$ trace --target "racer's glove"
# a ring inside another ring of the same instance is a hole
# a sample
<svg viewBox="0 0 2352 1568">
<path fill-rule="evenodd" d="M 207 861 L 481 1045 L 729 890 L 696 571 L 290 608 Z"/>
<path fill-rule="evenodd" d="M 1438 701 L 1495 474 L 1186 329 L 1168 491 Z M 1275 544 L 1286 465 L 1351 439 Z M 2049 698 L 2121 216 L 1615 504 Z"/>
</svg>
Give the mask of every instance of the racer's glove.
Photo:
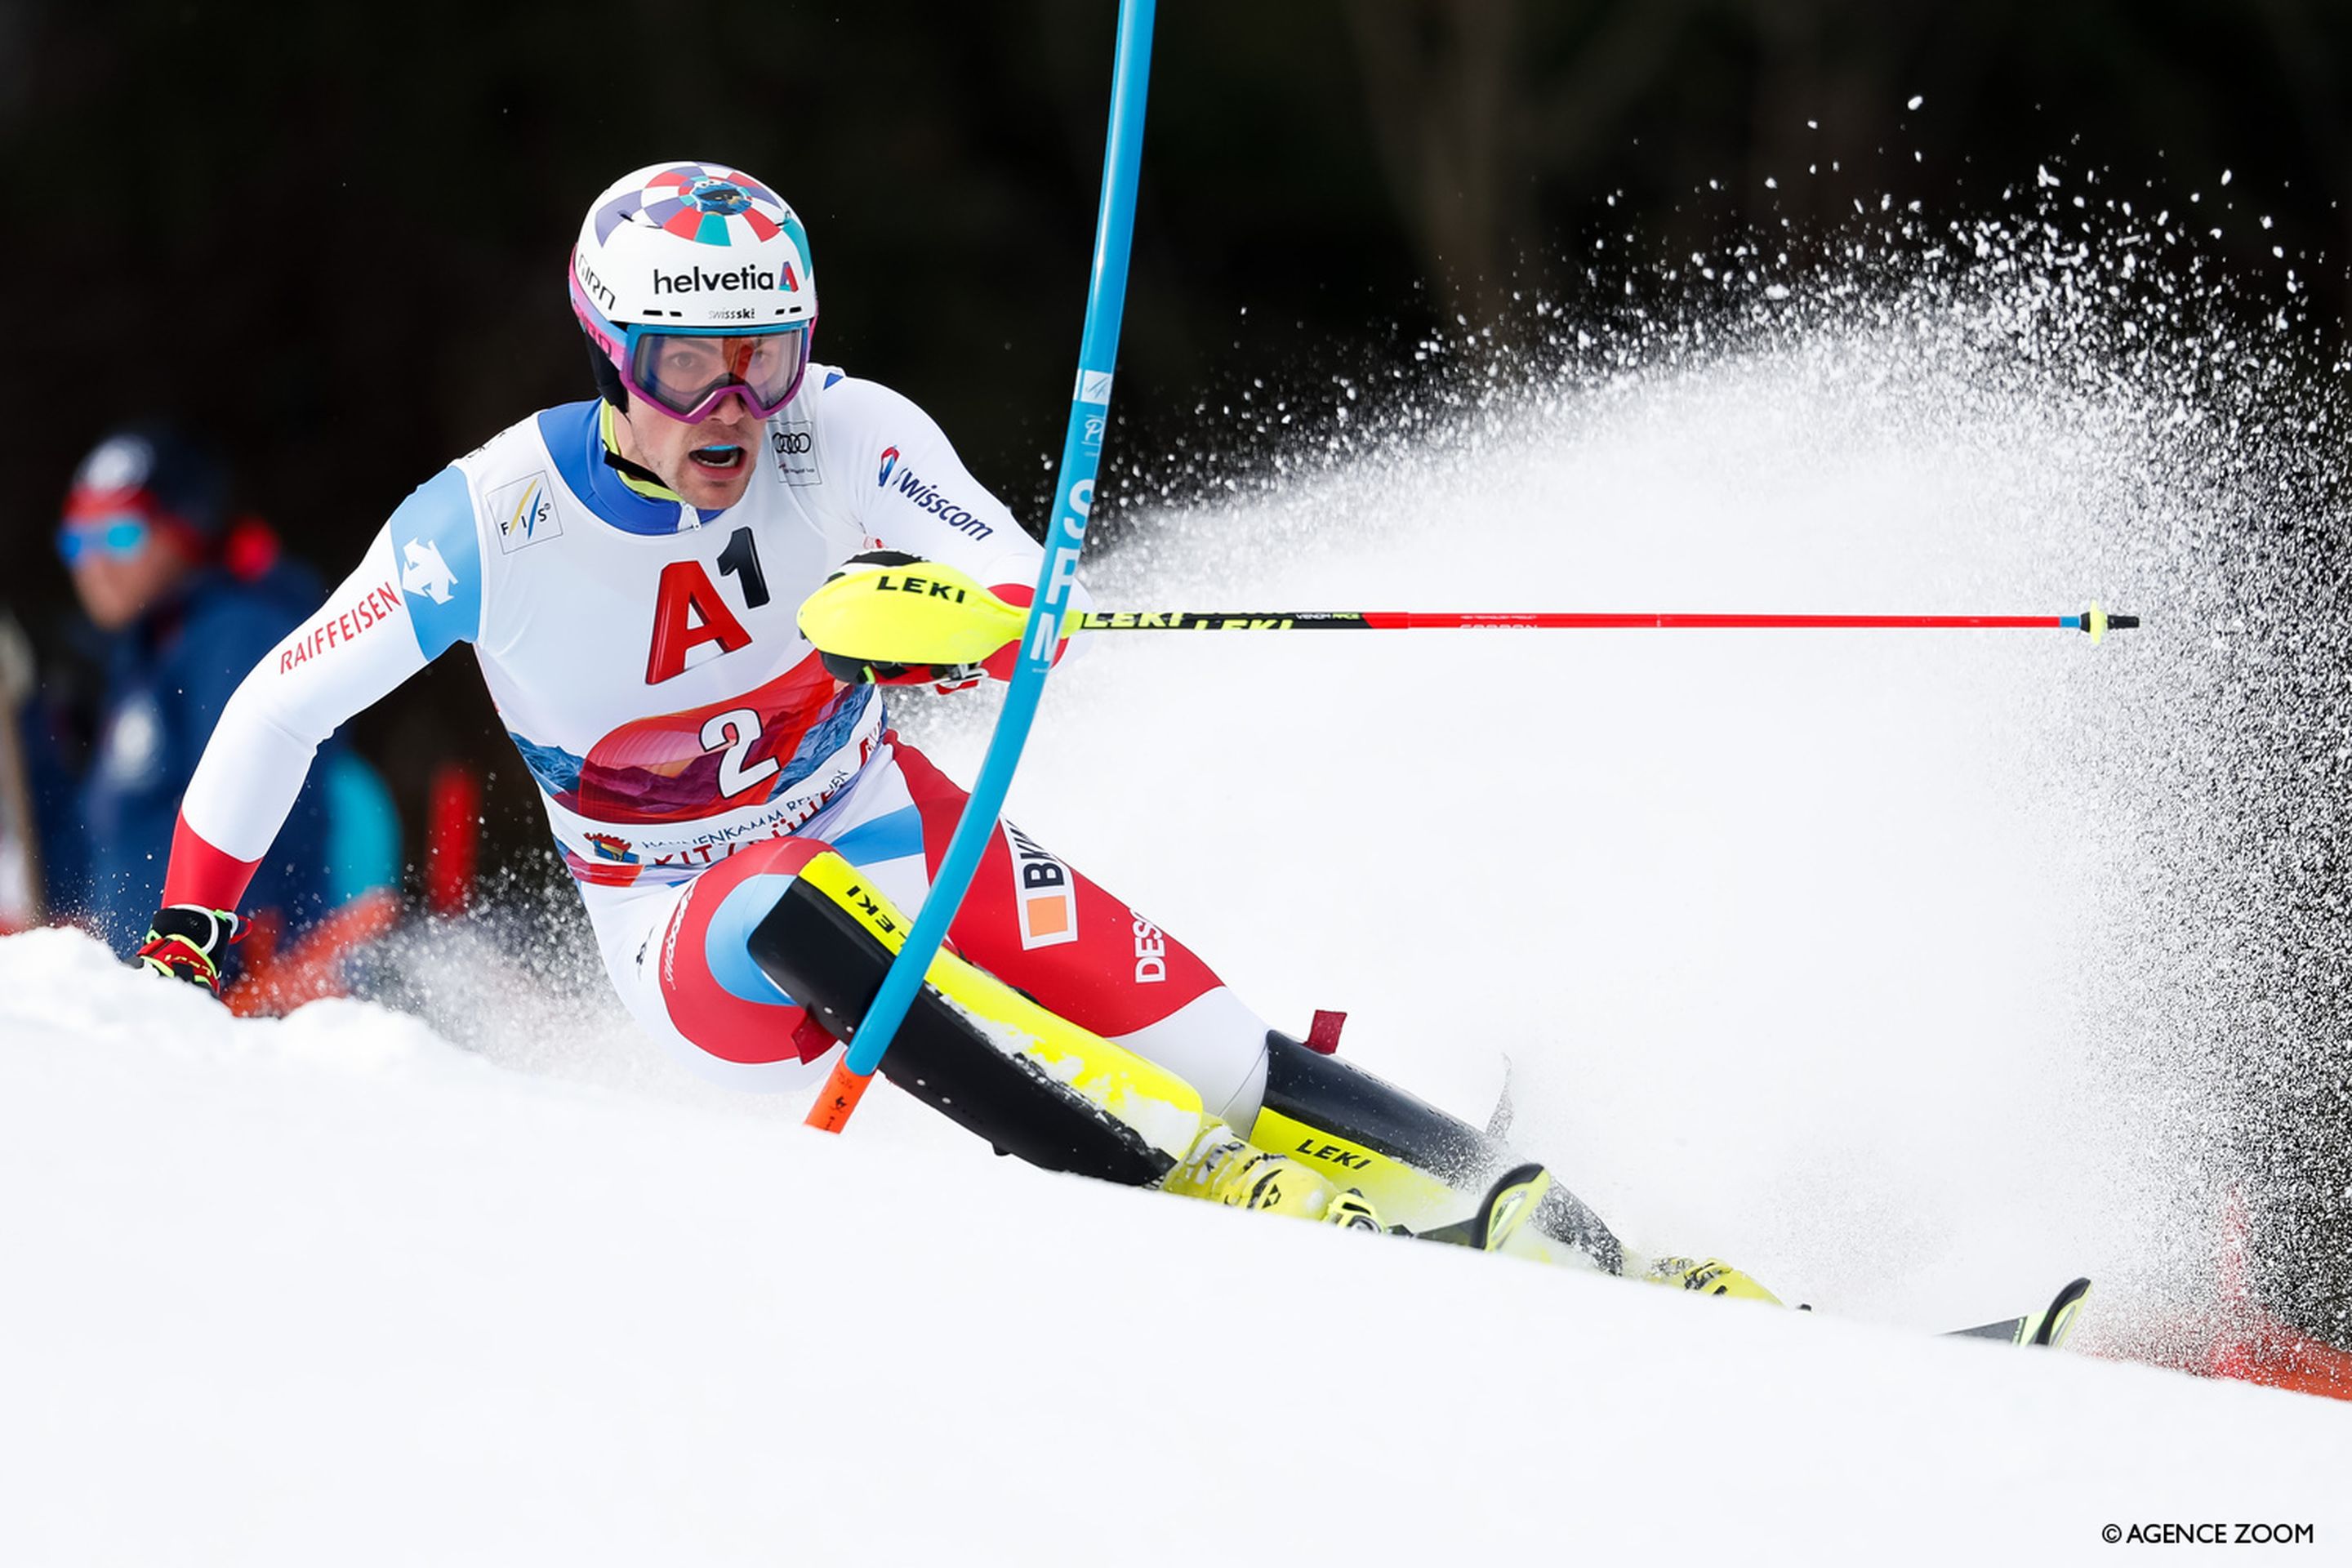
<svg viewBox="0 0 2352 1568">
<path fill-rule="evenodd" d="M 1009 585 L 991 591 L 952 567 L 897 551 L 876 550 L 853 557 L 802 605 L 800 626 L 818 648 L 824 667 L 835 679 L 850 684 L 929 685 L 940 691 L 966 689 L 987 677 L 1009 678 L 1025 623 L 1025 612 L 1007 600 L 1028 600 L 1029 589 Z"/>
<path fill-rule="evenodd" d="M 976 664 L 938 665 L 906 665 L 861 659 L 819 650 L 823 666 L 835 679 L 853 685 L 868 683 L 895 686 L 931 685 L 937 691 L 947 692 L 967 689 L 981 683 L 988 672 Z"/>
<path fill-rule="evenodd" d="M 148 937 L 137 954 L 141 967 L 204 987 L 217 996 L 222 987 L 222 967 L 231 945 L 243 939 L 250 925 L 235 912 L 184 904 L 165 907 L 154 915 Z"/>
</svg>

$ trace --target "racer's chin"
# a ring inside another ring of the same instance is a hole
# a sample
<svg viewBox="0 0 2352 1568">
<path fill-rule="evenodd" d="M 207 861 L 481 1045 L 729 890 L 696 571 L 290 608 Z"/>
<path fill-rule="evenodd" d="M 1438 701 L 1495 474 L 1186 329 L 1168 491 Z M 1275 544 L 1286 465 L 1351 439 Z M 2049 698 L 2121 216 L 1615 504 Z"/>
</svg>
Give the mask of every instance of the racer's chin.
<svg viewBox="0 0 2352 1568">
<path fill-rule="evenodd" d="M 730 506 L 744 495 L 753 470 L 753 449 L 750 441 L 719 439 L 697 441 L 682 453 L 669 477 L 673 489 L 687 500 L 705 510 Z"/>
</svg>

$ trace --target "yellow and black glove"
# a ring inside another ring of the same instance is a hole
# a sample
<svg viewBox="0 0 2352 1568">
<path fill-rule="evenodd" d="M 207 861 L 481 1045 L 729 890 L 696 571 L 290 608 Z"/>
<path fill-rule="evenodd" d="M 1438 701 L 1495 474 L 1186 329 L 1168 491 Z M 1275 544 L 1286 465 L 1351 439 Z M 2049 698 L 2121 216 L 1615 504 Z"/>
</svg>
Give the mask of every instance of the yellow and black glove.
<svg viewBox="0 0 2352 1568">
<path fill-rule="evenodd" d="M 857 555 L 831 575 L 801 606 L 798 625 L 819 651 L 827 672 L 849 684 L 930 685 L 940 690 L 964 689 L 988 676 L 1009 678 L 1027 613 L 1007 601 L 1007 595 L 1027 598 L 1027 588 L 1008 586 L 991 591 L 954 567 L 894 551 L 875 551 Z"/>
<path fill-rule="evenodd" d="M 231 945 L 241 940 L 250 927 L 236 912 L 192 905 L 173 905 L 155 913 L 147 940 L 137 954 L 141 967 L 201 986 L 218 995 L 223 985 L 223 969 Z"/>
</svg>

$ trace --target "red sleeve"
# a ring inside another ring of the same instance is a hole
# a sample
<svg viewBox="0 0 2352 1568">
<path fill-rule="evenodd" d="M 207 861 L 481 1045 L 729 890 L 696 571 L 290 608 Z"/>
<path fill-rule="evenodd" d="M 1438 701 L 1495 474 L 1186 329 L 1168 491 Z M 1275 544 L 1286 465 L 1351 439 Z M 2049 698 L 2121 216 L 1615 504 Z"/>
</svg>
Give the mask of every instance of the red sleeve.
<svg viewBox="0 0 2352 1568">
<path fill-rule="evenodd" d="M 236 910 L 261 860 L 238 860 L 205 840 L 190 827 L 184 815 L 177 821 L 163 895 L 164 905 L 189 904 L 210 910 Z"/>
</svg>

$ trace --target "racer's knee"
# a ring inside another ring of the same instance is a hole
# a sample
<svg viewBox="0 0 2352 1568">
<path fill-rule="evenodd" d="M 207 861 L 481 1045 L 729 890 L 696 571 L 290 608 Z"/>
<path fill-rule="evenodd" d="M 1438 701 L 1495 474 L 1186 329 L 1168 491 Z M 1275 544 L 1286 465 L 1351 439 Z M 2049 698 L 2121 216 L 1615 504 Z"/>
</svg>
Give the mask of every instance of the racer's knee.
<svg viewBox="0 0 2352 1568">
<path fill-rule="evenodd" d="M 789 889 L 807 862 L 829 847 L 821 840 L 777 837 L 745 848 L 698 877 L 685 888 L 662 933 L 659 952 L 647 958 L 657 964 L 659 991 L 671 1023 L 687 1040 L 720 1062 L 742 1065 L 814 1061 L 835 1043 L 810 1018 L 806 1011 L 753 961 L 749 951 L 750 934 Z"/>
</svg>

